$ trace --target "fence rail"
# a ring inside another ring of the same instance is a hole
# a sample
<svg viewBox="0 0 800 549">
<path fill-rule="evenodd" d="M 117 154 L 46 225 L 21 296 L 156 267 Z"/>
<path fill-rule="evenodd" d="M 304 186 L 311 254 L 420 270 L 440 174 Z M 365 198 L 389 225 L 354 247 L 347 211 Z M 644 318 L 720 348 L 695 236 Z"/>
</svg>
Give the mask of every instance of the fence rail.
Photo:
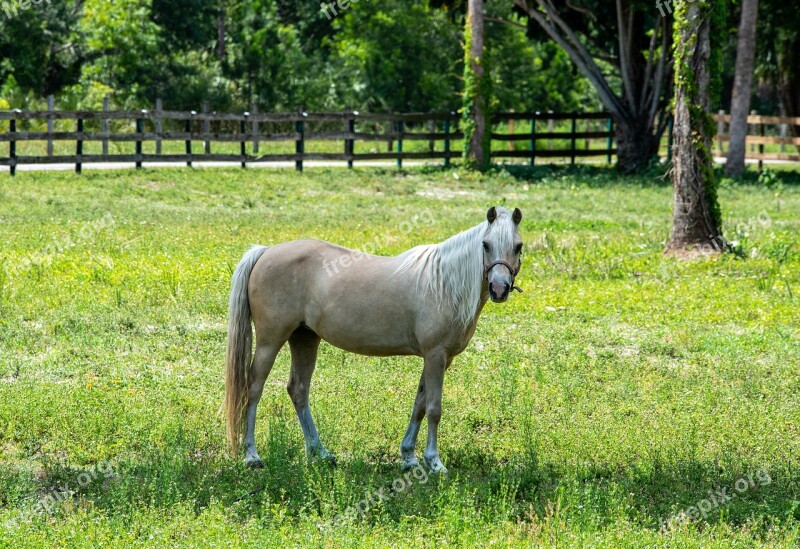
<svg viewBox="0 0 800 549">
<path fill-rule="evenodd" d="M 758 161 L 759 170 L 763 170 L 763 161 L 800 162 L 800 154 L 791 154 L 786 152 L 786 146 L 796 146 L 800 153 L 800 117 L 783 117 L 761 116 L 754 113 L 747 117 L 748 129 L 746 140 L 746 159 Z M 715 138 L 720 156 L 726 154 L 724 144 L 730 142 L 729 128 L 732 116 L 721 111 L 712 117 L 717 123 L 717 134 Z M 780 152 L 767 152 L 767 145 L 778 145 Z"/>
<path fill-rule="evenodd" d="M 50 100 L 46 111 L 0 111 L 0 144 L 8 143 L 8 156 L 0 156 L 0 166 L 8 166 L 12 176 L 19 165 L 73 164 L 77 172 L 89 163 L 133 163 L 139 169 L 144 164 L 210 162 L 233 162 L 242 165 L 273 162 L 294 162 L 297 170 L 302 170 L 304 161 L 345 161 L 351 169 L 356 161 L 394 160 L 400 168 L 404 160 L 437 160 L 449 165 L 451 159 L 462 156 L 459 142 L 465 137 L 459 129 L 460 116 L 456 112 L 424 113 L 361 113 L 356 111 L 328 112 L 262 113 L 258 112 L 228 113 L 209 112 L 206 105 L 202 111 L 128 110 L 111 112 L 105 103 L 104 111 L 57 111 Z M 493 158 L 527 159 L 533 164 L 537 157 L 570 159 L 573 164 L 577 158 L 605 156 L 609 164 L 615 154 L 613 125 L 609 113 L 567 113 L 511 112 L 494 114 L 492 140 L 506 144 L 491 153 Z M 592 140 L 604 139 L 602 148 L 591 149 Z M 87 148 L 99 142 L 103 147 L 91 153 Z M 515 131 L 526 120 L 530 131 Z M 555 123 L 569 126 L 565 131 L 556 131 Z M 603 124 L 602 130 L 589 127 L 599 121 Z M 261 144 L 272 145 L 272 150 L 262 151 Z M 537 131 L 537 125 L 546 125 L 548 131 Z M 586 131 L 577 131 L 578 124 L 587 125 Z M 374 147 L 381 144 L 387 148 L 383 153 Z"/>
<path fill-rule="evenodd" d="M 449 165 L 451 159 L 460 157 L 463 134 L 459 129 L 460 117 L 455 111 L 432 113 L 363 113 L 355 111 L 329 112 L 260 113 L 255 106 L 250 112 L 234 113 L 210 112 L 206 103 L 200 111 L 165 111 L 159 99 L 154 110 L 110 110 L 106 100 L 102 111 L 57 111 L 53 98 L 48 98 L 48 111 L 0 111 L 0 156 L 7 143 L 8 155 L 0 157 L 0 166 L 8 166 L 12 176 L 20 165 L 72 164 L 79 173 L 85 163 L 132 163 L 139 169 L 145 164 L 211 162 L 236 162 L 243 168 L 250 164 L 294 161 L 296 169 L 302 170 L 305 161 L 343 161 L 351 168 L 358 161 L 394 160 L 400 168 L 404 160 L 434 160 Z M 563 159 L 575 164 L 578 158 L 604 158 L 610 164 L 616 154 L 614 122 L 609 113 L 506 112 L 493 115 L 491 134 L 493 159 L 527 160 L 532 166 L 538 159 Z M 786 147 L 796 147 L 800 153 L 800 118 L 761 116 L 754 114 L 748 117 L 747 159 L 758 160 L 760 170 L 764 161 L 800 162 L 800 154 L 788 153 Z M 717 155 L 724 156 L 731 116 L 721 112 L 713 116 L 717 124 Z"/>
</svg>

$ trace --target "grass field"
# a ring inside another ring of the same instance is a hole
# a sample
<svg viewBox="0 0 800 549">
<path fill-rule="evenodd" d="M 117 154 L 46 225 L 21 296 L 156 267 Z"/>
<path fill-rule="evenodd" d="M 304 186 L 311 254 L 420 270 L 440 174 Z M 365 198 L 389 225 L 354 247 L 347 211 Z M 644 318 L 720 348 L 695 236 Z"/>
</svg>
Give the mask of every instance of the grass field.
<svg viewBox="0 0 800 549">
<path fill-rule="evenodd" d="M 619 178 L 611 171 L 541 169 L 531 172 L 497 171 L 482 177 L 452 171 L 336 170 L 183 170 L 92 172 L 87 174 L 25 173 L 0 180 L 0 547 L 193 546 L 410 546 L 475 545 L 569 547 L 797 547 L 800 542 L 800 185 L 786 173 L 768 189 L 755 183 L 725 183 L 720 190 L 727 240 L 736 241 L 739 254 L 684 262 L 661 256 L 670 226 L 671 189 L 659 178 Z M 256 440 L 266 469 L 251 472 L 226 452 L 221 414 L 227 295 L 231 271 L 249 245 L 313 236 L 358 248 L 373 242 L 381 254 L 395 254 L 416 244 L 442 240 L 481 221 L 489 204 L 520 206 L 526 256 L 518 283 L 526 291 L 502 305 L 488 304 L 472 342 L 447 374 L 439 445 L 449 476 L 401 475 L 398 453 L 421 367 L 419 358 L 363 358 L 323 345 L 310 401 L 324 442 L 339 458 L 338 469 L 308 463 L 287 391 L 288 351 L 280 354 L 260 406 Z"/>
</svg>

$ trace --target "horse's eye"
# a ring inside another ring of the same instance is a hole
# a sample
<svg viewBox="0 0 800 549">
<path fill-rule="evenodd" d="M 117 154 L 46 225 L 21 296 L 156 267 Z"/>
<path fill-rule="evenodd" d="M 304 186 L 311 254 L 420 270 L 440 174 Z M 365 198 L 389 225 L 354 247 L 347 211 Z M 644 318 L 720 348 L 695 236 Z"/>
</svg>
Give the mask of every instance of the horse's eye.
<svg viewBox="0 0 800 549">
<path fill-rule="evenodd" d="M 488 242 L 484 241 L 482 244 L 485 252 L 489 252 L 490 250 L 490 245 Z"/>
<path fill-rule="evenodd" d="M 522 244 L 517 244 L 515 247 L 515 252 L 516 254 L 520 254 L 522 250 L 523 246 Z"/>
</svg>

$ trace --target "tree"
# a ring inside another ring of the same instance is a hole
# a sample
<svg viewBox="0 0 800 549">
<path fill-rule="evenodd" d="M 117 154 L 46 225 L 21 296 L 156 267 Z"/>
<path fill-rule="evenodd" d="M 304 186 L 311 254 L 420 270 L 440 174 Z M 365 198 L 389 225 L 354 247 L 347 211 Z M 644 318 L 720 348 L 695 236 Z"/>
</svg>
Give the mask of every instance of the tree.
<svg viewBox="0 0 800 549">
<path fill-rule="evenodd" d="M 724 18 L 723 9 L 725 0 L 696 0 L 692 2 L 678 2 L 675 15 L 675 94 L 673 168 L 673 227 L 667 249 L 670 253 L 695 248 L 720 250 L 724 248 L 721 233 L 721 215 L 717 199 L 711 142 L 715 127 L 709 113 L 712 96 L 719 91 L 720 57 L 719 48 L 712 45 L 712 36 L 720 37 Z"/>
<path fill-rule="evenodd" d="M 467 17 L 465 27 L 465 58 L 463 104 L 462 113 L 464 120 L 464 158 L 467 165 L 480 170 L 486 169 L 490 162 L 490 148 L 491 128 L 487 128 L 487 121 L 490 121 L 489 107 L 490 95 L 490 82 L 484 52 L 484 13 L 483 0 L 469 0 Z"/>
<path fill-rule="evenodd" d="M 424 0 L 399 0 L 392 2 L 361 2 L 351 4 L 348 10 L 339 14 L 333 22 L 335 33 L 331 41 L 332 50 L 330 82 L 331 89 L 330 102 L 365 110 L 427 111 L 432 110 L 450 111 L 458 104 L 464 53 L 460 46 L 461 32 L 458 25 L 442 10 L 432 10 Z"/>
<path fill-rule="evenodd" d="M 23 9 L 17 3 L 3 3 L 4 8 L 0 12 L 0 86 L 10 81 L 23 94 L 32 94 L 38 97 L 44 97 L 78 81 L 84 54 L 83 41 L 78 32 L 81 2 L 72 0 L 42 3 L 34 8 Z"/>
<path fill-rule="evenodd" d="M 780 0 L 762 0 L 757 33 L 758 37 L 756 45 L 758 54 L 756 70 L 760 85 L 776 90 L 780 106 L 780 115 L 788 117 L 800 117 L 800 12 L 795 4 Z M 800 127 L 789 125 L 795 137 L 800 137 Z"/>
<path fill-rule="evenodd" d="M 747 118 L 750 111 L 751 91 L 754 70 L 756 51 L 756 33 L 758 10 L 758 0 L 742 0 L 741 19 L 739 30 L 735 75 L 731 106 L 730 142 L 725 173 L 730 176 L 736 177 L 741 176 L 745 168 L 746 139 L 748 126 Z"/>
<path fill-rule="evenodd" d="M 515 13 L 512 3 L 495 1 L 485 4 L 485 48 L 492 58 L 489 67 L 492 89 L 492 111 L 504 112 L 512 110 L 519 112 L 547 111 L 566 112 L 581 110 L 603 110 L 589 81 L 580 75 L 564 50 L 550 40 L 535 41 L 528 38 L 526 21 Z"/>
<path fill-rule="evenodd" d="M 648 0 L 617 0 L 611 8 L 608 2 L 588 1 L 576 4 L 566 0 L 557 6 L 555 0 L 514 0 L 514 4 L 543 30 L 548 37 L 564 49 L 583 76 L 589 80 L 596 90 L 603 105 L 613 116 L 617 124 L 618 157 L 620 170 L 627 173 L 646 167 L 657 154 L 660 141 L 668 121 L 668 104 L 671 57 L 671 24 L 665 12 L 659 13 Z M 616 79 L 622 82 L 620 86 L 615 86 Z M 616 55 L 609 55 L 607 51 L 616 51 Z"/>
</svg>

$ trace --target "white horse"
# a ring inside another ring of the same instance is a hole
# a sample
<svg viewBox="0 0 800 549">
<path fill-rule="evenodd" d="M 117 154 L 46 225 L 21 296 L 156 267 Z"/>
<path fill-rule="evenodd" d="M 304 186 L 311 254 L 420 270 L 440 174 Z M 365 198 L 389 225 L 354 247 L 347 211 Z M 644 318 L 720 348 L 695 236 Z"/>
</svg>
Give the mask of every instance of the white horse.
<svg viewBox="0 0 800 549">
<path fill-rule="evenodd" d="M 504 303 L 515 288 L 514 280 L 521 267 L 522 241 L 517 228 L 523 216 L 518 208 L 511 212 L 501 207 L 491 207 L 484 222 L 441 243 L 416 247 L 396 257 L 373 256 L 322 241 L 306 240 L 283 243 L 271 247 L 255 246 L 245 254 L 232 276 L 229 312 L 226 376 L 226 408 L 228 439 L 235 453 L 243 438 L 246 464 L 252 467 L 263 467 L 255 446 L 256 408 L 277 354 L 288 340 L 291 353 L 291 372 L 287 387 L 300 423 L 309 457 L 336 461 L 320 440 L 309 406 L 309 389 L 321 339 L 341 349 L 370 356 L 417 355 L 425 360 L 409 424 L 400 447 L 404 470 L 418 466 L 415 448 L 421 421 L 428 415 L 428 437 L 423 462 L 434 473 L 446 472 L 437 448 L 444 374 L 455 356 L 463 352 L 474 333 L 478 319 L 487 300 Z M 251 361 L 252 334 L 251 321 L 255 328 L 255 354 Z"/>
</svg>

